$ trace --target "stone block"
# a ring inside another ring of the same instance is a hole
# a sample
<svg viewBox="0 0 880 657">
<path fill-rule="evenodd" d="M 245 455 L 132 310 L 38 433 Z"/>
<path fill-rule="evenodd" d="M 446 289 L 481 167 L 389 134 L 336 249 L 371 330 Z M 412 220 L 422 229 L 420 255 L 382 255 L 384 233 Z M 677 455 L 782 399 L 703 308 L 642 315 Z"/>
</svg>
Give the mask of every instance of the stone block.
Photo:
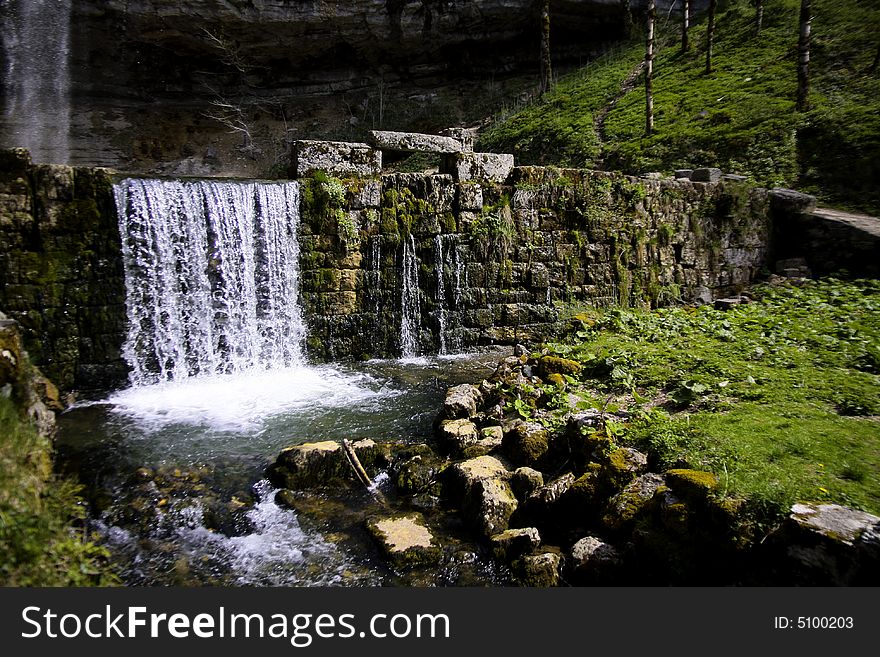
<svg viewBox="0 0 880 657">
<path fill-rule="evenodd" d="M 690 178 L 693 182 L 715 183 L 721 180 L 722 173 L 720 169 L 716 168 L 699 168 L 694 170 Z"/>
<path fill-rule="evenodd" d="M 294 177 L 306 177 L 316 171 L 320 171 L 339 176 L 375 176 L 381 173 L 382 162 L 380 152 L 363 143 L 335 142 L 307 140 L 297 140 L 293 147 L 293 161 Z"/>
<path fill-rule="evenodd" d="M 458 182 L 474 180 L 483 182 L 504 183 L 507 179 L 514 167 L 514 156 L 510 154 L 478 153 L 463 153 L 459 152 L 444 157 L 441 167 L 443 173 L 451 174 L 454 180 Z"/>
<path fill-rule="evenodd" d="M 431 135 L 419 133 L 412 133 L 389 131 L 374 131 L 370 133 L 372 142 L 378 149 L 397 151 L 439 153 L 444 154 L 461 152 L 464 148 L 461 142 L 448 136 Z"/>
<path fill-rule="evenodd" d="M 376 180 L 369 180 L 364 182 L 362 186 L 350 190 L 351 198 L 351 205 L 353 209 L 360 209 L 375 208 L 380 207 L 382 187 L 380 182 Z"/>
<path fill-rule="evenodd" d="M 774 188 L 769 193 L 771 211 L 786 214 L 795 214 L 812 212 L 816 206 L 816 197 L 798 192 L 794 190 L 783 188 Z"/>
<path fill-rule="evenodd" d="M 693 169 L 679 169 L 674 171 L 674 175 L 675 179 L 690 179 L 694 172 Z"/>
<path fill-rule="evenodd" d="M 460 142 L 462 152 L 473 152 L 474 143 L 477 137 L 477 130 L 472 128 L 455 127 L 457 128 L 449 128 L 441 131 L 441 135 L 454 139 Z"/>
<path fill-rule="evenodd" d="M 478 183 L 466 182 L 458 184 L 458 205 L 460 210 L 479 211 L 483 208 L 483 197 L 482 188 Z"/>
</svg>

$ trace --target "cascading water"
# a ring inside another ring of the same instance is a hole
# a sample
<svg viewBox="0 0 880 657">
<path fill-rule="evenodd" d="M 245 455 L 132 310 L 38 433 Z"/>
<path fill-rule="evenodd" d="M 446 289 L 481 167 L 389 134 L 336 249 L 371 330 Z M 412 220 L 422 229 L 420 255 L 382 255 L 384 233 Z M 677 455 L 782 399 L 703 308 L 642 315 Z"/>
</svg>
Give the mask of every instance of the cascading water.
<svg viewBox="0 0 880 657">
<path fill-rule="evenodd" d="M 7 0 L 3 13 L 2 39 L 6 62 L 5 81 L 5 105 L 2 147 L 24 147 L 30 150 L 34 162 L 67 163 L 70 157 L 69 138 L 71 116 L 69 92 L 70 80 L 68 59 L 70 35 L 71 0 Z"/>
<path fill-rule="evenodd" d="M 444 265 L 443 242 L 443 235 L 439 234 L 435 236 L 435 264 L 437 284 L 436 295 L 438 325 L 440 349 L 439 353 L 443 355 L 447 354 L 447 350 L 446 333 L 447 329 L 446 325 L 448 312 L 445 295 L 445 288 L 443 272 Z"/>
<path fill-rule="evenodd" d="M 421 329 L 421 312 L 420 308 L 418 274 L 419 263 L 416 252 L 415 238 L 410 234 L 407 239 L 403 241 L 401 305 L 401 321 L 400 338 L 402 358 L 413 358 L 419 356 L 419 336 Z"/>
<path fill-rule="evenodd" d="M 126 179 L 115 186 L 125 264 L 129 329 L 123 352 L 132 369 L 131 380 L 135 386 L 202 376 L 284 368 L 302 364 L 301 344 L 306 333 L 298 300 L 298 254 L 299 191 L 296 183 L 259 183 Z"/>
</svg>

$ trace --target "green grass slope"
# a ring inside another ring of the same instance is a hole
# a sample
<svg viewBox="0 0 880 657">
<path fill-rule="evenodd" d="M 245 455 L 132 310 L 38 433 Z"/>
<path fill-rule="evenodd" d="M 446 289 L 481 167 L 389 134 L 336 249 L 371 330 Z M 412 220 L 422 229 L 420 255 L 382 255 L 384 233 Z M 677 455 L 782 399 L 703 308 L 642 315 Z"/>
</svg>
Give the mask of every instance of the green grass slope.
<svg viewBox="0 0 880 657">
<path fill-rule="evenodd" d="M 800 114 L 795 108 L 799 2 L 795 0 L 767 0 L 762 32 L 755 35 L 754 9 L 747 0 L 731 0 L 722 4 L 716 22 L 713 73 L 705 74 L 705 16 L 701 14 L 691 32 L 691 48 L 685 54 L 680 50 L 678 17 L 658 17 L 658 52 L 655 63 L 655 134 L 645 137 L 644 77 L 640 75 L 625 86 L 624 82 L 644 58 L 644 43 L 640 38 L 559 81 L 553 90 L 520 111 L 498 119 L 481 135 L 482 146 L 490 150 L 514 152 L 520 164 L 550 164 L 623 170 L 629 173 L 709 166 L 749 176 L 760 184 L 793 186 L 819 195 L 825 203 L 879 213 L 880 205 L 880 67 L 872 68 L 880 41 L 880 0 L 813 0 L 811 71 L 811 110 Z"/>
</svg>

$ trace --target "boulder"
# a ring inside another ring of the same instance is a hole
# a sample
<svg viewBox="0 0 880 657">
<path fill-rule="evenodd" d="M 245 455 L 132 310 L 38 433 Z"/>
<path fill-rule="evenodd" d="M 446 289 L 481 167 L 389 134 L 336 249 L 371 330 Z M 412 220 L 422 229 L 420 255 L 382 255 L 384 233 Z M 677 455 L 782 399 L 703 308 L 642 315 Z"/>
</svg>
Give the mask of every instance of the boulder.
<svg viewBox="0 0 880 657">
<path fill-rule="evenodd" d="M 661 486 L 665 485 L 665 477 L 654 473 L 647 473 L 637 478 L 626 486 L 609 501 L 606 512 L 603 518 L 603 524 L 611 530 L 618 531 L 628 527 L 642 512 L 649 504 Z"/>
<path fill-rule="evenodd" d="M 594 585 L 611 584 L 618 575 L 622 564 L 621 556 L 616 548 L 594 536 L 586 536 L 575 543 L 572 547 L 568 566 L 570 573 L 570 577 L 574 583 Z"/>
<path fill-rule="evenodd" d="M 769 191 L 770 206 L 771 210 L 776 213 L 787 214 L 799 214 L 812 212 L 816 207 L 816 197 L 811 195 L 801 193 L 794 190 L 783 188 L 775 188 Z"/>
<path fill-rule="evenodd" d="M 483 402 L 483 397 L 478 387 L 468 384 L 462 384 L 448 389 L 443 404 L 442 417 L 447 419 L 471 418 L 476 416 L 478 407 Z"/>
<path fill-rule="evenodd" d="M 467 447 L 477 444 L 480 438 L 475 424 L 468 419 L 462 418 L 461 419 L 445 420 L 440 423 L 437 432 L 437 439 L 443 449 L 457 457 L 461 455 Z"/>
<path fill-rule="evenodd" d="M 605 455 L 601 461 L 604 468 L 604 476 L 613 487 L 619 489 L 625 486 L 636 477 L 647 470 L 647 456 L 643 453 L 632 448 L 624 447 L 615 449 Z"/>
<path fill-rule="evenodd" d="M 532 551 L 540 545 L 541 540 L 538 530 L 532 526 L 527 528 L 510 529 L 490 537 L 490 541 L 496 558 L 506 562 L 510 562 Z"/>
<path fill-rule="evenodd" d="M 534 466 L 543 465 L 549 450 L 549 434 L 542 425 L 532 422 L 520 422 L 511 428 L 504 436 L 502 443 L 502 448 L 507 457 L 516 465 Z"/>
<path fill-rule="evenodd" d="M 666 482 L 669 487 L 681 496 L 694 501 L 705 501 L 710 494 L 717 488 L 718 479 L 713 473 L 689 469 L 671 469 L 666 472 Z"/>
<path fill-rule="evenodd" d="M 552 527 L 559 529 L 558 524 L 569 524 L 577 519 L 570 517 L 569 512 L 572 508 L 571 501 L 567 494 L 576 480 L 575 475 L 571 473 L 567 473 L 546 484 L 535 489 L 525 500 L 516 518 L 517 524 L 534 524 L 544 528 Z"/>
<path fill-rule="evenodd" d="M 432 533 L 425 524 L 422 516 L 416 512 L 407 514 L 389 517 L 373 518 L 366 521 L 366 527 L 371 536 L 375 539 L 383 553 L 397 566 L 435 563 L 441 555 L 441 550 Z"/>
<path fill-rule="evenodd" d="M 802 503 L 793 505 L 778 542 L 782 542 L 787 559 L 787 584 L 839 586 L 857 585 L 874 586 L 880 584 L 880 517 L 861 511 L 835 504 Z"/>
<path fill-rule="evenodd" d="M 544 479 L 542 473 L 531 468 L 525 467 L 520 467 L 515 470 L 510 479 L 511 487 L 518 500 L 523 501 L 527 498 L 537 489 L 544 485 Z"/>
<path fill-rule="evenodd" d="M 340 479 L 354 479 L 355 476 L 339 442 L 334 441 L 324 441 L 297 445 L 284 449 L 266 472 L 271 483 L 277 487 L 295 489 L 323 486 Z M 352 447 L 364 467 L 369 473 L 370 469 L 376 470 L 387 465 L 389 453 L 388 446 L 379 444 L 370 439 L 364 439 L 352 443 Z"/>
<path fill-rule="evenodd" d="M 500 426 L 494 425 L 480 430 L 479 439 L 474 443 L 469 445 L 461 450 L 461 455 L 466 458 L 473 458 L 491 453 L 497 450 L 501 447 L 503 435 L 503 431 Z"/>
<path fill-rule="evenodd" d="M 534 587 L 549 587 L 558 586 L 560 582 L 560 571 L 563 561 L 562 556 L 558 553 L 549 551 L 537 554 L 526 555 L 515 561 L 512 565 L 513 574 L 519 584 L 523 586 Z"/>
<path fill-rule="evenodd" d="M 508 529 L 510 519 L 517 507 L 518 503 L 508 483 L 501 479 L 491 479 L 477 480 L 466 494 L 462 507 L 464 518 L 486 538 Z"/>
<path fill-rule="evenodd" d="M 539 376 L 543 378 L 551 374 L 555 374 L 575 376 L 580 372 L 582 368 L 581 364 L 576 361 L 554 356 L 544 356 L 539 360 L 538 369 Z"/>
<path fill-rule="evenodd" d="M 395 466 L 394 482 L 399 492 L 406 495 L 417 495 L 424 494 L 437 495 L 440 491 L 438 476 L 442 469 L 439 459 L 435 456 L 429 455 L 416 454 Z"/>
<path fill-rule="evenodd" d="M 510 473 L 500 460 L 491 456 L 479 456 L 453 465 L 445 470 L 444 492 L 452 501 L 461 504 L 463 515 L 470 525 L 474 527 L 486 537 L 499 533 L 507 529 L 509 520 L 518 504 L 508 483 Z"/>
</svg>

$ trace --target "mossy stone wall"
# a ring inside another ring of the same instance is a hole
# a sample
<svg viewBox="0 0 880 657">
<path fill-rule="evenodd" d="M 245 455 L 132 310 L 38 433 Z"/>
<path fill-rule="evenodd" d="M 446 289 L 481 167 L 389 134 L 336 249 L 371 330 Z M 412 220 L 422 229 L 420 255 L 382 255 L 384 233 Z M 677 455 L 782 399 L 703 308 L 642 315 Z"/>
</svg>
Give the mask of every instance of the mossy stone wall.
<svg viewBox="0 0 880 657">
<path fill-rule="evenodd" d="M 623 305 L 658 305 L 715 298 L 741 291 L 766 264 L 770 229 L 767 192 L 736 180 L 711 184 L 669 179 L 639 179 L 611 173 L 537 167 L 517 167 L 505 185 L 456 182 L 449 176 L 438 174 L 390 174 L 371 180 L 303 179 L 302 266 L 302 297 L 309 325 L 308 353 L 315 359 L 379 357 L 400 354 L 403 243 L 413 238 L 418 259 L 421 353 L 451 352 L 480 344 L 536 340 L 552 334 L 562 321 L 561 302 L 590 306 Z M 344 199 L 328 202 L 324 186 L 341 184 L 347 189 Z"/>
<path fill-rule="evenodd" d="M 536 167 L 517 167 L 505 184 L 458 182 L 442 174 L 388 174 L 379 178 L 338 180 L 321 174 L 302 180 L 302 219 L 300 227 L 300 293 L 308 328 L 307 352 L 313 361 L 399 356 L 404 245 L 416 247 L 420 326 L 416 327 L 420 354 L 454 352 L 482 344 L 539 340 L 554 333 L 565 318 L 562 302 L 578 305 L 655 305 L 728 295 L 745 287 L 766 263 L 769 233 L 767 192 L 740 182 L 703 183 L 633 178 L 611 173 Z M 125 287 L 111 170 L 32 164 L 24 150 L 0 151 L 0 309 L 21 323 L 31 359 L 62 389 L 113 387 L 124 383 L 128 368 L 120 355 L 125 332 Z"/>
<path fill-rule="evenodd" d="M 120 355 L 125 328 L 125 293 L 120 241 L 110 172 L 106 169 L 32 164 L 25 149 L 0 151 L 0 309 L 21 324 L 28 353 L 49 379 L 63 389 L 110 387 L 126 380 L 127 368 Z"/>
</svg>

